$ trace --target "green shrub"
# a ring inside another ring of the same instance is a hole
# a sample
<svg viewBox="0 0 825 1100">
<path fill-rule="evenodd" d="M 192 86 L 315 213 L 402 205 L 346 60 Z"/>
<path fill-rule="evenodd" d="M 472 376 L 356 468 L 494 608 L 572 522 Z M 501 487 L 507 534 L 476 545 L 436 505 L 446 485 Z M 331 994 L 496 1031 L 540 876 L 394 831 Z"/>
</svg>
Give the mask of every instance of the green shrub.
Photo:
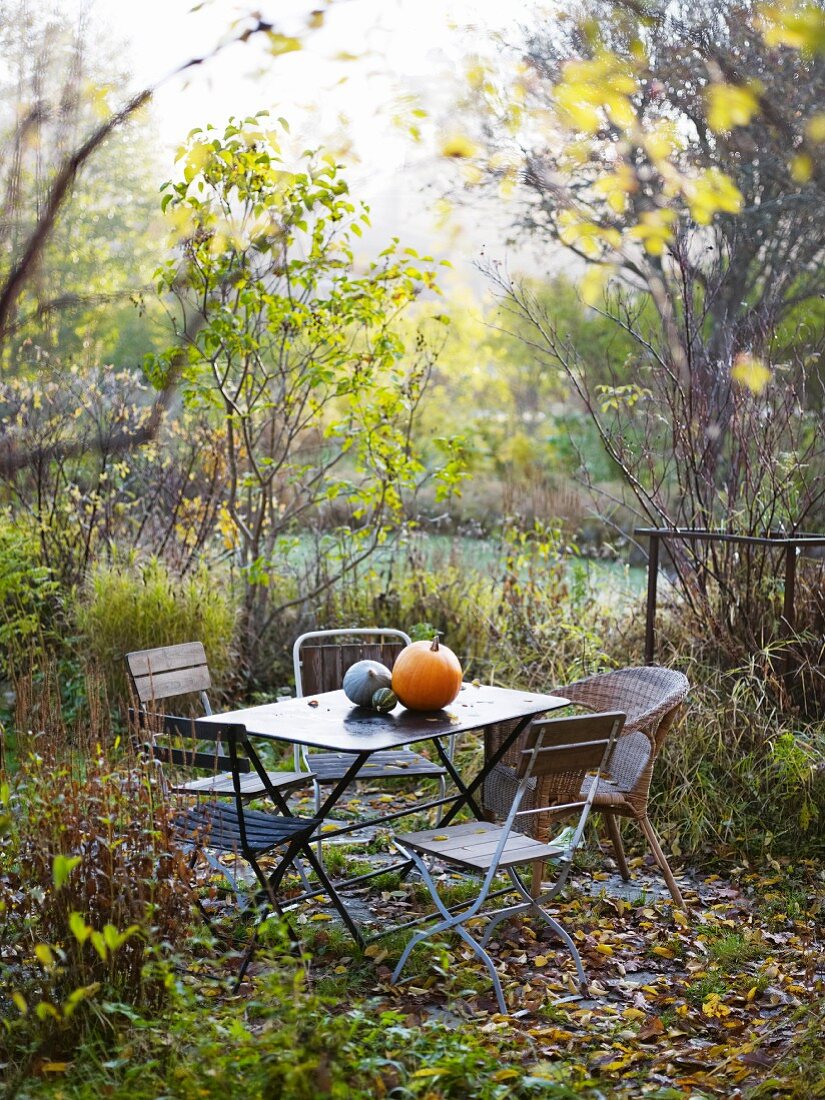
<svg viewBox="0 0 825 1100">
<path fill-rule="evenodd" d="M 41 647 L 50 627 L 52 615 L 56 606 L 56 584 L 51 578 L 49 570 L 41 564 L 38 544 L 35 534 L 24 526 L 0 515 L 0 680 L 9 675 L 22 658 Z"/>
<path fill-rule="evenodd" d="M 172 809 L 165 801 L 150 764 L 118 760 L 100 743 L 91 741 L 75 754 L 65 757 L 54 747 L 61 741 L 46 730 L 34 737 L 12 787 L 7 783 L 2 790 L 4 832 L 0 846 L 0 1056 L 12 1081 L 35 1059 L 69 1059 L 82 1038 L 104 1044 L 113 1042 L 119 1025 L 139 1011 L 157 1012 L 163 1007 L 171 982 L 168 960 L 188 935 L 190 903 L 186 857 L 173 841 Z"/>
<path fill-rule="evenodd" d="M 79 598 L 75 613 L 81 654 L 94 660 L 106 676 L 112 701 L 125 699 L 128 695 L 124 663 L 124 655 L 129 651 L 199 640 L 204 643 L 211 672 L 219 682 L 229 669 L 235 617 L 233 604 L 211 570 L 204 565 L 191 575 L 183 578 L 175 577 L 163 563 L 152 560 L 142 565 L 112 566 L 100 565 L 93 571 L 86 588 Z"/>
</svg>

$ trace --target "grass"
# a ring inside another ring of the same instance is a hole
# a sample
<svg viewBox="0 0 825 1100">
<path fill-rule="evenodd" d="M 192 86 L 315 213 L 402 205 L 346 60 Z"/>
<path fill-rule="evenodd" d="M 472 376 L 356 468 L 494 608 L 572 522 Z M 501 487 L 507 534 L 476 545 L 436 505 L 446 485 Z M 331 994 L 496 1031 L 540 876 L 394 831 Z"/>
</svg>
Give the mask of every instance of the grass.
<svg viewBox="0 0 825 1100">
<path fill-rule="evenodd" d="M 740 968 L 744 964 L 764 954 L 765 948 L 758 943 L 753 936 L 747 936 L 741 933 L 729 933 L 706 941 L 709 958 L 718 964 L 723 970 L 728 971 Z"/>
</svg>

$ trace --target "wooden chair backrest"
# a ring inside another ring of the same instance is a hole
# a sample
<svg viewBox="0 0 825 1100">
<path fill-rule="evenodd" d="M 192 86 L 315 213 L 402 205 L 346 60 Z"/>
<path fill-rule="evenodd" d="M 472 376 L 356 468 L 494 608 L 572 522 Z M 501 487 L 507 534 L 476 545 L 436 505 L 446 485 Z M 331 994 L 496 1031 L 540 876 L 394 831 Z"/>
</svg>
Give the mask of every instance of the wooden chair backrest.
<svg viewBox="0 0 825 1100">
<path fill-rule="evenodd" d="M 126 655 L 127 666 L 136 696 L 141 705 L 196 692 L 202 693 L 202 700 L 208 711 L 208 701 L 204 695 L 212 685 L 203 645 L 199 641 L 132 652 Z"/>
<path fill-rule="evenodd" d="M 619 711 L 604 713 L 534 721 L 527 731 L 521 750 L 517 773 L 520 780 L 527 774 L 544 777 L 580 774 L 582 778 L 591 770 L 598 769 L 605 770 L 609 765 L 607 750 L 615 741 L 625 721 L 625 715 Z M 536 744 L 540 746 L 534 757 Z"/>
<path fill-rule="evenodd" d="M 377 630 L 375 639 L 354 639 L 333 644 L 327 643 L 319 644 L 309 641 L 300 646 L 300 665 L 296 667 L 296 692 L 303 697 L 340 689 L 345 672 L 360 660 L 376 660 L 391 670 L 398 655 L 405 646 L 404 640 L 396 638 L 380 639 L 381 631 Z"/>
</svg>

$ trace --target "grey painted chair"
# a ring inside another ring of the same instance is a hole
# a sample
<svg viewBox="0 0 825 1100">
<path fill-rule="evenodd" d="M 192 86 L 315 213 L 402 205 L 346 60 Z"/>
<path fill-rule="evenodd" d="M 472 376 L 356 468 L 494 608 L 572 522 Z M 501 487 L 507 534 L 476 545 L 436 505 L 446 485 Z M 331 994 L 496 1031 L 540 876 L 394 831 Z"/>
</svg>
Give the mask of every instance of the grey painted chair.
<svg viewBox="0 0 825 1100">
<path fill-rule="evenodd" d="M 544 906 L 555 898 L 568 880 L 573 858 L 591 810 L 596 789 L 593 780 L 584 794 L 587 777 L 599 782 L 608 768 L 615 741 L 625 719 L 620 712 L 532 722 L 523 736 L 516 766 L 517 785 L 502 824 L 477 821 L 396 836 L 395 842 L 401 853 L 411 859 L 426 885 L 442 919 L 433 926 L 415 934 L 407 944 L 392 977 L 397 983 L 413 948 L 427 938 L 442 932 L 455 931 L 472 949 L 489 970 L 500 1012 L 508 1012 L 498 972 L 485 948 L 499 922 L 512 916 L 529 912 L 544 921 L 569 950 L 575 964 L 580 991 L 585 992 L 587 981 L 580 956 L 571 937 Z M 481 876 L 479 895 L 457 913 L 452 913 L 443 900 L 426 860 L 437 860 Z M 506 871 L 521 901 L 494 912 L 480 941 L 467 929 L 467 923 L 480 914 L 499 870 Z M 531 895 L 516 867 L 552 861 L 556 871 L 554 881 L 536 897 Z M 555 821 L 572 816 L 576 824 L 554 841 L 537 840 L 526 831 L 530 818 L 541 814 Z M 522 809 L 527 795 L 541 786 L 541 804 Z"/>
</svg>

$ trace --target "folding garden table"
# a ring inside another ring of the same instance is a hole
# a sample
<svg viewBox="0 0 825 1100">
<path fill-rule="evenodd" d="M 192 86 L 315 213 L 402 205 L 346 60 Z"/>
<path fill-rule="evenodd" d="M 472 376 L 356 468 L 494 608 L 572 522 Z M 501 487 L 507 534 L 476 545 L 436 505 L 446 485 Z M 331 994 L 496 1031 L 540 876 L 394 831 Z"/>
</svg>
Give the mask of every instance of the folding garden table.
<svg viewBox="0 0 825 1100">
<path fill-rule="evenodd" d="M 285 699 L 269 704 L 203 717 L 198 722 L 223 726 L 242 725 L 250 738 L 305 745 L 328 752 L 338 752 L 351 761 L 340 781 L 336 783 L 315 816 L 327 820 L 340 797 L 361 770 L 368 767 L 370 755 L 421 742 L 431 742 L 456 789 L 455 793 L 323 831 L 326 840 L 438 806 L 449 806 L 440 823 L 446 826 L 466 805 L 479 821 L 485 818 L 476 794 L 487 776 L 534 717 L 568 705 L 563 697 L 464 683 L 455 701 L 442 711 L 420 714 L 397 706 L 391 713 L 381 714 L 353 706 L 341 690 L 309 697 Z M 511 733 L 503 739 L 496 752 L 485 758 L 480 771 L 465 784 L 450 758 L 444 742 L 453 735 L 507 722 L 514 723 Z M 392 869 L 385 867 L 335 884 L 337 892 Z M 358 932 L 356 937 L 363 947 L 366 939 Z M 314 894 L 329 893 L 322 886 Z"/>
</svg>

